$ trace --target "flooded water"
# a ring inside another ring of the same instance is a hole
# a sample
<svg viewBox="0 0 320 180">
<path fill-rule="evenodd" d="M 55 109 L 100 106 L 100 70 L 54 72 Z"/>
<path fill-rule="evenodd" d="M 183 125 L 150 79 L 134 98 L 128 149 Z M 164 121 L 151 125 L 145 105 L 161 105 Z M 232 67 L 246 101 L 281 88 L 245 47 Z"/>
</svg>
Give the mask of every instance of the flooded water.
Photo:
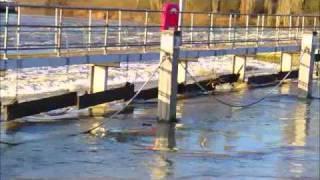
<svg viewBox="0 0 320 180">
<path fill-rule="evenodd" d="M 297 98 L 296 83 L 284 85 L 275 91 L 272 96 L 259 104 L 250 108 L 242 109 L 230 108 L 220 104 L 211 96 L 201 96 L 179 100 L 177 117 L 181 120 L 176 124 L 158 123 L 156 115 L 157 108 L 154 102 L 134 105 L 133 113 L 119 115 L 111 121 L 106 118 L 92 118 L 85 115 L 65 119 L 61 121 L 49 121 L 45 123 L 27 123 L 13 124 L 11 128 L 2 133 L 2 138 L 17 141 L 30 141 L 18 146 L 1 145 L 1 180 L 12 179 L 270 179 L 274 178 L 281 179 L 319 179 L 319 152 L 319 126 L 320 116 L 319 111 L 320 101 Z M 271 88 L 263 88 L 230 93 L 223 93 L 216 96 L 227 101 L 238 102 L 246 102 L 253 101 L 264 95 Z M 63 135 L 92 127 L 101 120 L 106 120 L 106 124 L 92 135 L 83 135 L 68 137 Z M 315 86 L 319 89 L 319 81 Z"/>
</svg>

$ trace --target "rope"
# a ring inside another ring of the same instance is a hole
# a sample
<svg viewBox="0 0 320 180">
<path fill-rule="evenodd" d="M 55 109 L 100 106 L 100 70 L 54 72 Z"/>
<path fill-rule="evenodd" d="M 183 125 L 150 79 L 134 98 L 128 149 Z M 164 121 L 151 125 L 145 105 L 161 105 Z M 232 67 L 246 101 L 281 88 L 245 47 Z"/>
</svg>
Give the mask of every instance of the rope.
<svg viewBox="0 0 320 180">
<path fill-rule="evenodd" d="M 256 101 L 245 104 L 236 104 L 224 101 L 225 100 L 220 99 L 217 97 L 213 96 L 214 99 L 220 103 L 227 106 L 237 108 L 247 108 L 257 104 L 261 102 L 270 96 L 274 90 L 283 84 L 283 83 L 289 76 L 292 72 L 294 70 L 291 70 L 291 71 L 287 73 L 285 77 L 273 88 L 264 96 L 257 100 Z M 192 79 L 196 84 L 204 93 L 209 94 L 208 92 L 196 79 L 185 66 L 181 63 L 182 66 L 186 71 Z M 304 52 L 303 52 L 300 57 L 300 61 L 303 56 L 304 54 Z"/>
</svg>

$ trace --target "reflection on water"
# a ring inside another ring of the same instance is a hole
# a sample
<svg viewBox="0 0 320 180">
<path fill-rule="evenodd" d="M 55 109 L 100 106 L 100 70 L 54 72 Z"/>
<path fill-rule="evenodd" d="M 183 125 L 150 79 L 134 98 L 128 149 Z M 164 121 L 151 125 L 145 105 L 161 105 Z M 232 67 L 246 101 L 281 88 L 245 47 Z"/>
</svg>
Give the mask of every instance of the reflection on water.
<svg viewBox="0 0 320 180">
<path fill-rule="evenodd" d="M 293 117 L 291 123 L 289 124 L 288 125 L 285 131 L 286 134 L 285 135 L 287 143 L 293 146 L 305 146 L 306 142 L 307 132 L 308 134 L 309 116 L 310 116 L 307 104 L 300 104 L 291 110 L 295 113 L 293 113 Z"/>
<path fill-rule="evenodd" d="M 150 166 L 151 175 L 151 179 L 167 179 L 168 176 L 170 176 L 173 166 L 174 163 L 169 159 L 165 153 L 159 153 L 161 154 L 156 154 L 152 157 L 154 158 L 153 161 L 154 161 L 152 166 Z"/>
<path fill-rule="evenodd" d="M 174 123 L 162 122 L 158 122 L 156 125 L 156 135 L 154 145 L 154 149 L 157 150 L 174 150 L 176 146 L 176 139 L 175 134 L 176 124 Z"/>
<path fill-rule="evenodd" d="M 284 120 L 288 121 L 288 124 L 285 126 L 284 131 L 284 139 L 287 144 L 294 146 L 305 146 L 306 142 L 306 138 L 308 133 L 308 129 L 310 118 L 310 103 L 306 102 L 304 103 L 296 103 L 287 111 L 291 111 L 292 113 L 290 116 L 285 118 Z M 292 91 L 293 87 L 289 85 L 284 85 L 279 88 L 279 92 L 282 94 L 288 94 Z"/>
</svg>

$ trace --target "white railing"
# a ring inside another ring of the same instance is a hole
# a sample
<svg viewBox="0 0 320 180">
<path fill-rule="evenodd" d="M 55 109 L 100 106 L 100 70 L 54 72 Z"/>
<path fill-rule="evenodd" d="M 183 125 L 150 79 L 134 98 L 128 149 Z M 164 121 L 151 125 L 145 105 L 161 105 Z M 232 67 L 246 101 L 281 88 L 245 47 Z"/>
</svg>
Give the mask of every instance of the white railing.
<svg viewBox="0 0 320 180">
<path fill-rule="evenodd" d="M 19 4 L 6 4 L 5 11 L 1 16 L 0 29 L 1 34 L 0 45 L 0 52 L 3 54 L 1 58 L 6 59 L 10 54 L 21 53 L 38 53 L 51 52 L 56 53 L 59 57 L 65 50 L 85 51 L 89 52 L 103 49 L 102 53 L 106 54 L 110 51 L 141 48 L 145 51 L 159 46 L 160 42 L 160 17 L 161 11 L 124 9 L 71 7 L 23 5 Z M 237 46 L 257 46 L 269 44 L 277 46 L 282 44 L 295 43 L 300 44 L 301 35 L 306 31 L 319 31 L 320 16 L 302 15 L 277 15 L 255 14 L 228 14 L 205 12 L 181 12 L 184 22 L 179 28 L 182 32 L 183 36 L 182 45 L 186 47 L 203 47 L 212 48 L 224 46 L 236 47 Z M 27 15 L 21 12 L 26 9 L 39 10 L 46 10 L 47 16 L 31 15 Z M 69 16 L 71 11 L 86 14 L 77 18 Z M 99 13 L 104 16 L 96 19 L 93 15 Z M 16 14 L 10 13 L 9 9 L 15 8 Z M 201 19 L 200 24 L 197 20 Z"/>
</svg>

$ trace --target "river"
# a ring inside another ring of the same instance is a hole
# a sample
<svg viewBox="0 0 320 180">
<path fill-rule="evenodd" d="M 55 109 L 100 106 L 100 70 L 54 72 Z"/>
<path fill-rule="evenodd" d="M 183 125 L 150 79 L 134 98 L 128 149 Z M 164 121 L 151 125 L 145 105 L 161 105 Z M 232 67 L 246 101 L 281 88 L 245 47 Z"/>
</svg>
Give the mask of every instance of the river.
<svg viewBox="0 0 320 180">
<path fill-rule="evenodd" d="M 16 146 L 1 145 L 1 180 L 12 179 L 274 179 L 319 179 L 320 154 L 319 118 L 319 100 L 308 100 L 297 98 L 297 83 L 290 83 L 282 86 L 272 93 L 271 97 L 251 108 L 241 109 L 230 108 L 220 104 L 211 96 L 198 96 L 178 101 L 178 123 L 170 124 L 157 122 L 155 101 L 133 105 L 133 112 L 119 115 L 112 120 L 105 117 L 95 118 L 88 116 L 84 113 L 70 118 L 44 122 L 12 123 L 6 131 L 2 128 L 2 137 L 19 141 L 23 141 L 27 143 Z M 230 93 L 220 93 L 216 96 L 230 102 L 247 102 L 254 101 L 268 92 L 271 88 L 245 89 Z M 86 129 L 102 121 L 106 121 L 105 125 L 93 134 L 68 137 L 63 135 Z M 315 85 L 315 94 L 319 95 L 319 81 Z M 115 103 L 112 108 L 120 108 Z"/>
</svg>

